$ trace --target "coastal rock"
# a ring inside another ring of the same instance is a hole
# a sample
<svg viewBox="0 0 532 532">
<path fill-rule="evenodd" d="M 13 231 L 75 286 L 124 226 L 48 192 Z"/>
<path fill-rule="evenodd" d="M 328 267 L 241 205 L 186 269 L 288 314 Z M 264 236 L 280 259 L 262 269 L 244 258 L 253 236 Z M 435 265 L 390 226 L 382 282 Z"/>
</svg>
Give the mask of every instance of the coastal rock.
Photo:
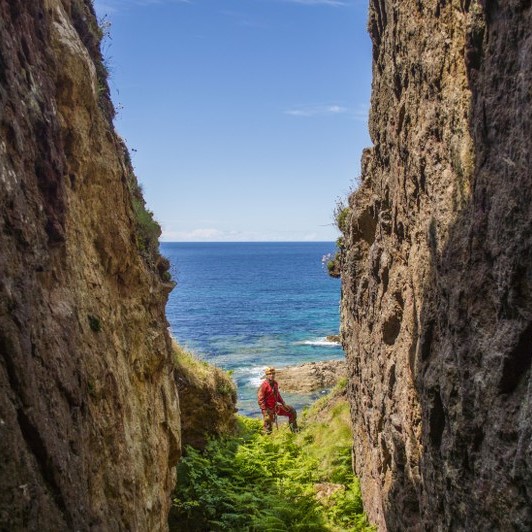
<svg viewBox="0 0 532 532">
<path fill-rule="evenodd" d="M 99 46 L 101 32 L 90 0 L 0 0 L 0 495 L 0 530 L 165 530 L 180 449 L 179 408 L 173 372 L 172 352 L 165 316 L 165 304 L 171 284 L 160 279 L 166 268 L 140 232 L 137 210 L 143 206 L 141 195 L 132 198 L 135 180 L 127 151 L 112 125 L 113 110 Z"/>
<path fill-rule="evenodd" d="M 182 443 L 183 449 L 188 445 L 198 449 L 204 448 L 209 438 L 232 434 L 236 427 L 236 410 L 237 396 L 236 387 L 229 374 L 219 368 L 198 359 L 181 348 L 175 341 L 173 345 L 176 364 L 175 378 L 179 393 L 182 436 Z"/>
<path fill-rule="evenodd" d="M 530 1 L 487 2 L 370 0 L 369 29 L 373 44 L 373 82 L 370 118 L 371 147 L 362 154 L 362 185 L 350 198 L 342 255 L 341 335 L 347 358 L 356 473 L 360 477 L 366 512 L 381 530 L 530 530 L 532 526 L 532 465 L 530 447 L 532 432 L 532 184 L 531 161 L 532 11 Z"/>
<path fill-rule="evenodd" d="M 346 376 L 346 363 L 342 360 L 333 360 L 307 363 L 297 366 L 290 366 L 277 369 L 276 378 L 281 391 L 300 393 L 307 393 L 318 390 L 333 387 L 342 378 Z"/>
</svg>

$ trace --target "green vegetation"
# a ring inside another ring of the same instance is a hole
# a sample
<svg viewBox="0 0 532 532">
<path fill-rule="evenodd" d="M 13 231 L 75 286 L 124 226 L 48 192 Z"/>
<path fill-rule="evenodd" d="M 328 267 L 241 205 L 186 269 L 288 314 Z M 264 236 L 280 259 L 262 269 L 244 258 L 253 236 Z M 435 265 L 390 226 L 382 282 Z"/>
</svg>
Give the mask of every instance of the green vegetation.
<svg viewBox="0 0 532 532">
<path fill-rule="evenodd" d="M 153 257 L 158 255 L 159 245 L 158 239 L 161 234 L 161 229 L 159 225 L 154 219 L 153 212 L 147 209 L 143 199 L 135 196 L 133 196 L 133 207 L 137 228 L 137 233 L 136 237 L 137 241 L 137 246 L 140 252 L 148 257 Z"/>
<path fill-rule="evenodd" d="M 351 210 L 342 198 L 338 198 L 336 204 L 334 211 L 334 220 L 336 225 L 342 234 L 336 241 L 336 245 L 337 249 L 335 253 L 326 256 L 328 260 L 326 263 L 328 274 L 332 277 L 340 277 L 345 249 L 345 245 L 344 236 L 348 233 L 350 222 Z"/>
<path fill-rule="evenodd" d="M 101 323 L 99 318 L 93 315 L 88 315 L 89 326 L 93 332 L 100 332 L 101 330 Z"/>
<path fill-rule="evenodd" d="M 335 215 L 335 219 L 337 226 L 342 233 L 346 232 L 348 228 L 349 218 L 350 212 L 350 208 L 346 206 L 347 207 L 339 207 Z"/>
<path fill-rule="evenodd" d="M 335 260 L 329 260 L 327 263 L 327 267 L 329 274 L 331 274 L 335 273 L 336 268 L 336 264 Z"/>
<path fill-rule="evenodd" d="M 221 396 L 234 396 L 234 401 L 236 404 L 236 388 L 231 378 L 230 373 L 199 359 L 192 353 L 181 347 L 177 342 L 173 341 L 174 362 L 180 376 L 191 385 L 198 389 L 202 388 L 211 390 L 215 393 Z"/>
<path fill-rule="evenodd" d="M 202 452 L 187 446 L 185 455 L 178 467 L 178 479 L 170 525 L 172 531 L 228 530 L 237 531 L 341 531 L 349 530 L 372 531 L 363 512 L 359 486 L 351 470 L 351 435 L 348 406 L 341 390 L 336 390 L 329 399 L 320 400 L 303 418 L 303 430 L 298 434 L 292 434 L 284 423 L 271 435 L 262 434 L 260 421 L 243 417 L 238 420 L 238 435 L 210 441 Z"/>
<path fill-rule="evenodd" d="M 222 370 L 211 365 L 206 362 L 199 359 L 191 352 L 186 350 L 175 341 L 172 341 L 172 346 L 174 354 L 174 361 L 180 375 L 184 378 L 197 384 L 207 382 L 214 381 L 214 373 L 218 372 L 222 372 Z"/>
</svg>

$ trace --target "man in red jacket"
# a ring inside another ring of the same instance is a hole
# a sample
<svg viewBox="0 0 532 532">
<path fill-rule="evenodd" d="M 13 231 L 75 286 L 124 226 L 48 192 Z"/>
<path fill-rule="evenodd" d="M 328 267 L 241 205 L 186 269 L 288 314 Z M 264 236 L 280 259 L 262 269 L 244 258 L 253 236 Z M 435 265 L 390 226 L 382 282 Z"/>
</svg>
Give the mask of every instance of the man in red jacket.
<svg viewBox="0 0 532 532">
<path fill-rule="evenodd" d="M 262 413 L 264 421 L 264 429 L 267 434 L 271 433 L 273 424 L 276 419 L 277 415 L 288 416 L 290 431 L 297 432 L 297 414 L 294 408 L 286 404 L 279 393 L 278 384 L 275 380 L 275 369 L 270 367 L 265 370 L 266 379 L 262 383 L 258 391 L 258 403 Z"/>
</svg>

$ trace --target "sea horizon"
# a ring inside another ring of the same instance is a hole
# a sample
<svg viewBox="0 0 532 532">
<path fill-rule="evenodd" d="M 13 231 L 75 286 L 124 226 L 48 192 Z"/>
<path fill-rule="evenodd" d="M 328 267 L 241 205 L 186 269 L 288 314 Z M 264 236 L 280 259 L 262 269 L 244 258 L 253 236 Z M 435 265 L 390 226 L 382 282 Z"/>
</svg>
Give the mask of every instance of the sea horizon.
<svg viewBox="0 0 532 532">
<path fill-rule="evenodd" d="M 164 240 L 159 240 L 160 244 L 173 244 L 171 243 L 180 244 L 256 244 L 264 244 L 293 243 L 302 244 L 306 243 L 310 244 L 325 243 L 335 243 L 336 240 L 273 240 L 268 240 L 238 241 L 194 241 Z"/>
</svg>

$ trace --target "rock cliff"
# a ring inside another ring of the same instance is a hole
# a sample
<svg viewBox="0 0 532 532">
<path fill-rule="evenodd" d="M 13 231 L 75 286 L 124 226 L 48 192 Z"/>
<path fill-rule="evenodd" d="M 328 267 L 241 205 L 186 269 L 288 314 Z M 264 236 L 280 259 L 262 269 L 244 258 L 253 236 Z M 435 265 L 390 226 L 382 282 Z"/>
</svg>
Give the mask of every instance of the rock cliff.
<svg viewBox="0 0 532 532">
<path fill-rule="evenodd" d="M 167 295 L 173 284 L 167 282 L 167 263 L 157 255 L 157 228 L 145 208 L 125 147 L 112 127 L 113 110 L 99 47 L 101 35 L 90 0 L 0 0 L 0 484 L 0 530 L 165 530 L 176 463 L 180 452 L 179 416 L 171 348 L 164 311 Z"/>
<path fill-rule="evenodd" d="M 179 393 L 182 436 L 182 443 L 183 449 L 188 445 L 198 449 L 203 449 L 209 438 L 231 435 L 236 429 L 236 413 L 237 394 L 236 387 L 229 374 L 217 367 L 200 360 L 174 342 L 173 347 L 176 365 L 176 381 Z"/>
<path fill-rule="evenodd" d="M 529 530 L 532 526 L 532 384 L 530 372 L 532 353 L 532 184 L 531 160 L 532 13 L 530 0 L 499 2 L 460 1 L 370 0 L 369 29 L 373 43 L 373 79 L 370 130 L 373 146 L 362 155 L 362 186 L 350 197 L 341 262 L 343 287 L 341 335 L 347 357 L 354 438 L 355 469 L 362 482 L 365 509 L 382 530 Z"/>
</svg>

